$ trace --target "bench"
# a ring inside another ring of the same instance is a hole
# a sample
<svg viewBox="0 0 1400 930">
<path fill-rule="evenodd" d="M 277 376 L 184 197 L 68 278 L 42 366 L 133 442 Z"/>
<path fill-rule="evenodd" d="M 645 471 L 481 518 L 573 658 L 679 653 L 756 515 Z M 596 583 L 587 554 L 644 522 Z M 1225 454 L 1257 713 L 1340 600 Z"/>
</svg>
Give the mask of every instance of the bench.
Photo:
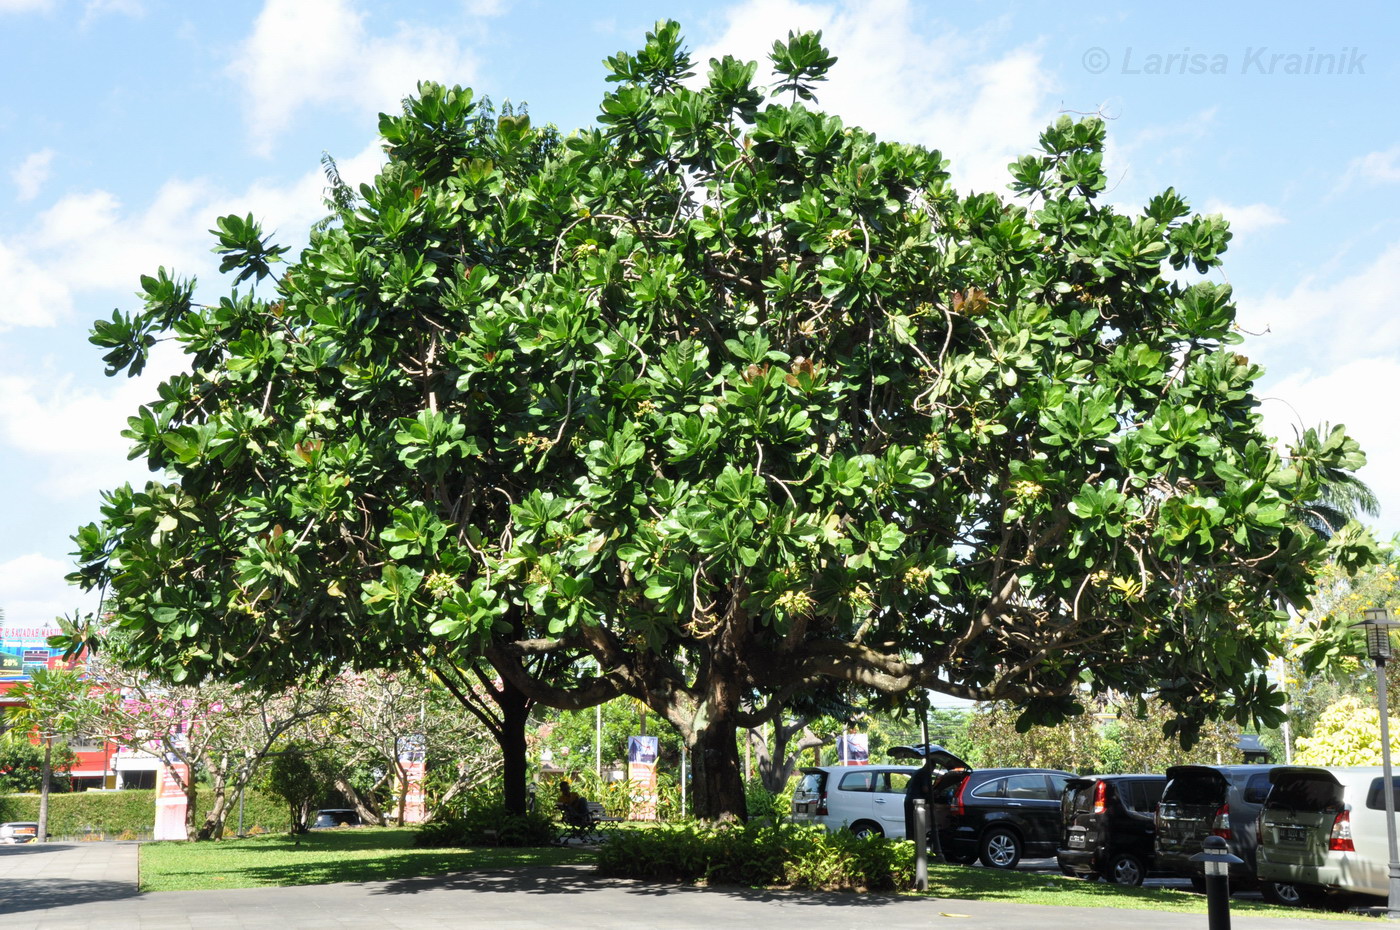
<svg viewBox="0 0 1400 930">
<path fill-rule="evenodd" d="M 595 800 L 586 802 L 587 816 L 565 809 L 560 809 L 559 813 L 562 831 L 559 843 L 566 844 L 573 839 L 577 839 L 582 843 L 598 842 L 606 838 L 605 831 L 612 825 L 624 822 L 625 818 L 607 815 L 603 805 Z"/>
</svg>

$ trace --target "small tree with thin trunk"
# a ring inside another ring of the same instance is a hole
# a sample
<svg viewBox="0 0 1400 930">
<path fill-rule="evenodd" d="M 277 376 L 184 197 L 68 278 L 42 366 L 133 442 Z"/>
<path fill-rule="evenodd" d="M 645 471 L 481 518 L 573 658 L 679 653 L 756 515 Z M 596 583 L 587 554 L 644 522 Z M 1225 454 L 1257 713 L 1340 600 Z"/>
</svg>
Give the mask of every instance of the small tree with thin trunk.
<svg viewBox="0 0 1400 930">
<path fill-rule="evenodd" d="M 38 839 L 41 843 L 47 839 L 48 812 L 52 775 L 52 758 L 55 739 L 88 731 L 96 724 L 101 704 L 94 697 L 92 684 L 79 672 L 67 668 L 37 669 L 28 681 L 22 682 L 8 693 L 23 702 L 19 708 L 10 712 L 13 726 L 6 734 L 9 739 L 26 739 L 36 733 L 43 745 L 40 793 Z"/>
</svg>

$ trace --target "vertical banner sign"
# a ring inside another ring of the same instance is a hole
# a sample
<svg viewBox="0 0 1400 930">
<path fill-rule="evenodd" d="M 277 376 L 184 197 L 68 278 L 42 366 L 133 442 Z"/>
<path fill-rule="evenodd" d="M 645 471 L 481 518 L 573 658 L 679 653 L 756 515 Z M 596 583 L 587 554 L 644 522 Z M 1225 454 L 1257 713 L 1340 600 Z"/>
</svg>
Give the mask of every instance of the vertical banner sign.
<svg viewBox="0 0 1400 930">
<path fill-rule="evenodd" d="M 659 739 L 655 736 L 628 736 L 628 779 L 632 793 L 631 819 L 657 820 L 657 762 L 659 750 Z"/>
<path fill-rule="evenodd" d="M 426 816 L 424 786 L 426 773 L 425 752 L 425 738 L 421 735 L 416 735 L 400 740 L 400 760 L 405 776 L 405 783 L 403 787 L 406 797 L 404 809 L 404 823 L 422 823 Z"/>
<path fill-rule="evenodd" d="M 153 835 L 154 840 L 187 840 L 186 819 L 188 799 L 182 785 L 190 776 L 189 767 L 172 754 L 163 759 L 157 784 L 155 820 Z"/>
<path fill-rule="evenodd" d="M 838 737 L 838 745 L 839 757 L 842 765 L 869 765 L 868 734 L 849 732 Z"/>
</svg>

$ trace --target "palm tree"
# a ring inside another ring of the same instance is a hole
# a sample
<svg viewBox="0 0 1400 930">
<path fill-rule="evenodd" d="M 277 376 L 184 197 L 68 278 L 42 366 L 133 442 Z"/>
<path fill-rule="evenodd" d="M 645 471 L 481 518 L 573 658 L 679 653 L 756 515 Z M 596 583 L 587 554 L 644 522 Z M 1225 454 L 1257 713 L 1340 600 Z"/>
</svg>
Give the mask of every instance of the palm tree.
<svg viewBox="0 0 1400 930">
<path fill-rule="evenodd" d="M 10 711 L 11 728 L 5 735 L 7 739 L 26 739 L 35 731 L 43 741 L 44 749 L 41 777 L 38 842 L 46 842 L 47 835 L 49 797 L 51 782 L 51 759 L 53 742 L 56 737 L 76 735 L 94 722 L 99 711 L 98 702 L 92 695 L 92 685 L 79 673 L 68 668 L 37 669 L 28 680 L 20 683 L 8 693 L 22 701 L 21 706 Z"/>
<path fill-rule="evenodd" d="M 1379 501 L 1370 487 L 1354 475 L 1354 470 L 1366 461 L 1354 440 L 1346 436 L 1344 426 L 1330 427 L 1325 423 L 1318 429 L 1309 429 L 1300 435 L 1294 453 L 1296 457 L 1312 459 L 1317 470 L 1318 496 L 1303 505 L 1302 521 L 1324 538 L 1329 539 L 1351 520 L 1365 516 L 1378 517 L 1380 509 Z M 1312 453 L 1323 447 L 1341 447 L 1347 454 L 1344 458 L 1347 467 L 1341 467 Z"/>
</svg>

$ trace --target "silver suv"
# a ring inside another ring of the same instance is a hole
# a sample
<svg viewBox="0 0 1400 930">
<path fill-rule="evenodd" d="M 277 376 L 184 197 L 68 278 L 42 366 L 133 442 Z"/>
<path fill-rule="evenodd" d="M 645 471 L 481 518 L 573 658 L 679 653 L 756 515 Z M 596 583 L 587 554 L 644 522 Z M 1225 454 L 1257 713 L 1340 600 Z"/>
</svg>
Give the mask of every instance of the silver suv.
<svg viewBox="0 0 1400 930">
<path fill-rule="evenodd" d="M 1276 884 L 1285 903 L 1320 905 L 1328 895 L 1340 893 L 1385 897 L 1388 893 L 1388 845 L 1384 806 L 1384 781 L 1381 767 L 1326 768 L 1288 765 L 1270 771 L 1272 787 L 1259 818 L 1258 875 L 1262 882 Z M 1399 796 L 1400 777 L 1395 777 Z"/>
</svg>

